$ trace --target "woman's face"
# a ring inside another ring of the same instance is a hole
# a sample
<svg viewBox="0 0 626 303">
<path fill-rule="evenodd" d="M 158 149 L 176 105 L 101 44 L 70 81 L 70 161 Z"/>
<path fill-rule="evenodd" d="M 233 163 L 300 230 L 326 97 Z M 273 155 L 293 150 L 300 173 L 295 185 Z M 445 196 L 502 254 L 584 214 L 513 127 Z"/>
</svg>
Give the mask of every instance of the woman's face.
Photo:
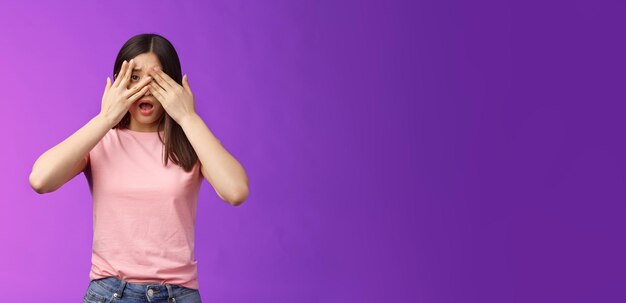
<svg viewBox="0 0 626 303">
<path fill-rule="evenodd" d="M 130 117 L 131 115 L 129 129 L 137 131 L 152 132 L 157 131 L 159 118 L 163 115 L 164 111 L 163 107 L 153 95 L 152 95 L 149 90 L 129 107 Z M 134 57 L 134 67 L 129 82 L 129 89 L 135 86 L 143 79 L 148 76 L 148 70 L 156 66 L 157 67 L 162 68 L 162 67 L 157 57 L 154 53 L 144 53 Z M 154 105 L 151 111 L 144 111 L 142 112 L 139 106 L 143 101 L 148 101 Z"/>
</svg>

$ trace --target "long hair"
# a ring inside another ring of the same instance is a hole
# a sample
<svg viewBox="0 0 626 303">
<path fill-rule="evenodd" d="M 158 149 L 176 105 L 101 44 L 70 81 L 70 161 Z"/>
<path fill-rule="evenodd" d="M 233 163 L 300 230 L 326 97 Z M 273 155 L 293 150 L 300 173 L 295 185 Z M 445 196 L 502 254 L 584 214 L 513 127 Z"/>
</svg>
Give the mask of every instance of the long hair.
<svg viewBox="0 0 626 303">
<path fill-rule="evenodd" d="M 115 61 L 113 73 L 117 76 L 124 60 L 128 61 L 138 55 L 150 52 L 155 54 L 162 65 L 162 71 L 172 78 L 178 84 L 182 85 L 182 73 L 179 58 L 175 49 L 171 43 L 161 35 L 150 33 L 136 35 L 130 38 L 122 47 L 119 52 Z M 164 145 L 163 161 L 165 166 L 170 161 L 180 166 L 189 173 L 198 160 L 197 155 L 182 129 L 180 125 L 165 112 L 158 122 L 158 128 L 157 132 L 161 141 Z M 116 126 L 112 128 L 127 129 L 130 122 L 130 114 L 128 111 Z M 160 131 L 164 133 L 162 138 Z"/>
</svg>

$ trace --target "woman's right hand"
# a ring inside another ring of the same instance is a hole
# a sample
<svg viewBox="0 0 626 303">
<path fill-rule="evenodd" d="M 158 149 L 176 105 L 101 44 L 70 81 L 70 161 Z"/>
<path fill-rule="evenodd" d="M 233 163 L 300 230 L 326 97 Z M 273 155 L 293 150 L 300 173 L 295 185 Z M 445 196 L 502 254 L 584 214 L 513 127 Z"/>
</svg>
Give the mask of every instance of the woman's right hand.
<svg viewBox="0 0 626 303">
<path fill-rule="evenodd" d="M 148 84 L 153 80 L 150 76 L 146 77 L 136 85 L 129 89 L 128 90 L 128 85 L 134 64 L 133 60 L 131 58 L 130 62 L 125 61 L 123 62 L 118 76 L 115 77 L 115 82 L 111 85 L 111 80 L 107 76 L 107 83 L 102 98 L 102 105 L 100 115 L 104 117 L 116 126 L 128 111 L 130 107 L 133 103 L 147 92 L 149 88 Z"/>
</svg>

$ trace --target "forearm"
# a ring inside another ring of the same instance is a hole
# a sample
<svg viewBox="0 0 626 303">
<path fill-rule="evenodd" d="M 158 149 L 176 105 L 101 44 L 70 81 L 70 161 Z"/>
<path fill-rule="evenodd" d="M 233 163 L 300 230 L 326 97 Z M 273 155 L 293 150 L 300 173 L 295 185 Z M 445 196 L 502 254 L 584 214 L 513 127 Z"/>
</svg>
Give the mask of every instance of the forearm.
<svg viewBox="0 0 626 303">
<path fill-rule="evenodd" d="M 42 193 L 51 192 L 56 190 L 80 172 L 79 167 L 87 154 L 101 139 L 112 127 L 111 122 L 102 116 L 98 115 L 92 119 L 80 129 L 60 143 L 43 153 L 34 163 L 29 179 L 30 184 L 37 192 Z"/>
<path fill-rule="evenodd" d="M 248 179 L 245 171 L 241 164 L 225 149 L 205 124 L 201 117 L 195 113 L 182 120 L 180 124 L 198 157 L 201 163 L 202 171 L 204 176 L 222 198 L 231 204 L 236 205 L 240 204 L 245 200 L 249 193 L 248 184 Z"/>
</svg>

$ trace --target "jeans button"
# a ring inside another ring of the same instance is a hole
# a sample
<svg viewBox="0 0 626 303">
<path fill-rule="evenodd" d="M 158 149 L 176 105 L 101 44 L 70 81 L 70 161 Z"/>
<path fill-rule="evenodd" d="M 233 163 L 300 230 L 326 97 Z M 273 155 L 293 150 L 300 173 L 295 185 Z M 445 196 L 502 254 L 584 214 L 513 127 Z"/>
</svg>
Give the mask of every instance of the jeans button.
<svg viewBox="0 0 626 303">
<path fill-rule="evenodd" d="M 149 289 L 148 291 L 148 295 L 151 296 L 153 296 L 154 292 L 153 289 Z"/>
</svg>

